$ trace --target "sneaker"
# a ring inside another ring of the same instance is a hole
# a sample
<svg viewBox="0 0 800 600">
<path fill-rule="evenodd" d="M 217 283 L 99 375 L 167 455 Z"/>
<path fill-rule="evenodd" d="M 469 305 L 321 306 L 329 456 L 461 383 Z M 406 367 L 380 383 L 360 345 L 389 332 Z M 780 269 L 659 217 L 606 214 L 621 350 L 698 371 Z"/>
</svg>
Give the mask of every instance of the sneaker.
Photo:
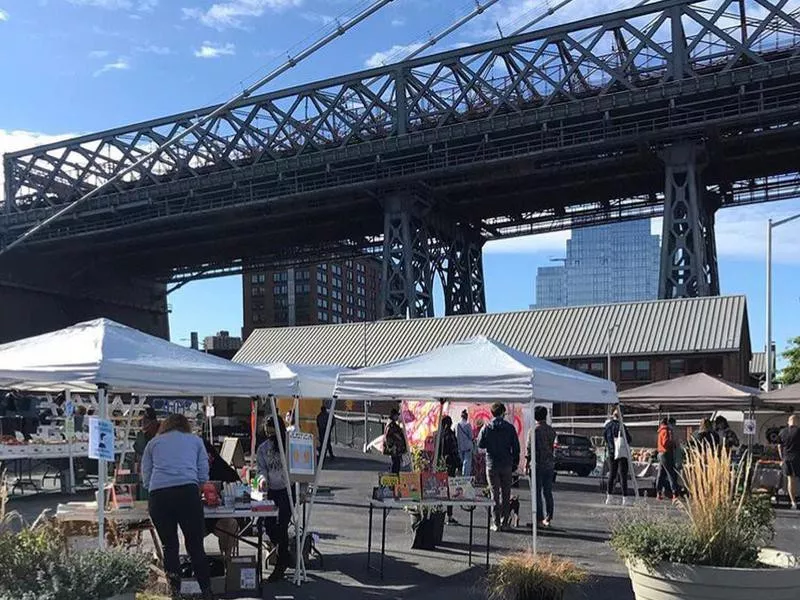
<svg viewBox="0 0 800 600">
<path fill-rule="evenodd" d="M 656 500 L 662 501 L 664 500 L 664 496 L 663 493 L 658 493 L 656 497 L 658 499 Z"/>
<path fill-rule="evenodd" d="M 611 494 L 607 494 L 605 501 L 605 504 L 608 505 L 612 505 L 613 503 L 613 497 Z"/>
<path fill-rule="evenodd" d="M 286 571 L 286 567 L 280 566 L 276 566 L 266 581 L 272 583 L 282 581 L 284 577 Z"/>
<path fill-rule="evenodd" d="M 549 518 L 544 518 L 542 522 L 543 527 L 547 528 L 550 527 L 551 521 L 551 519 Z"/>
<path fill-rule="evenodd" d="M 796 510 L 794 511 L 800 510 L 800 507 L 796 504 L 792 504 L 791 506 L 791 510 Z"/>
<path fill-rule="evenodd" d="M 623 496 L 622 501 L 622 506 L 629 506 L 633 504 L 633 501 L 627 497 Z"/>
<path fill-rule="evenodd" d="M 500 527 L 498 524 L 494 523 L 493 523 L 490 528 L 492 532 L 496 532 L 500 531 Z"/>
<path fill-rule="evenodd" d="M 450 516 L 452 517 L 448 517 L 447 522 L 448 525 L 457 525 L 459 524 L 457 520 L 454 517 Z"/>
</svg>

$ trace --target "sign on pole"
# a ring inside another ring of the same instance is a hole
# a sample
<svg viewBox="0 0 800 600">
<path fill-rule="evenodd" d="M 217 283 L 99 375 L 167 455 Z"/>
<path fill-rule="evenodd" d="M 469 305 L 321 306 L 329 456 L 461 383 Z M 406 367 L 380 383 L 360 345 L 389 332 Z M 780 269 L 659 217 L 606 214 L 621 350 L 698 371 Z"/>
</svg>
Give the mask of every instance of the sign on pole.
<svg viewBox="0 0 800 600">
<path fill-rule="evenodd" d="M 89 420 L 89 449 L 88 454 L 90 459 L 103 460 L 110 462 L 114 461 L 115 440 L 114 439 L 114 427 L 110 420 L 91 417 Z"/>
<path fill-rule="evenodd" d="M 757 424 L 755 419 L 745 419 L 743 422 L 743 431 L 744 435 L 755 435 L 757 428 Z"/>
</svg>

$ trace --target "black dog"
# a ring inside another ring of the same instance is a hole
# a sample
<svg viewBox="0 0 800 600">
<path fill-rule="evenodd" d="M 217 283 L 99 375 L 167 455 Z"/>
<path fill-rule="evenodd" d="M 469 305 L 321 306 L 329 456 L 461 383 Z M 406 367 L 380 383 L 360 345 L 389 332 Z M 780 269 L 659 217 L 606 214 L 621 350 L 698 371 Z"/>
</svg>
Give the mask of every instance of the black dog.
<svg viewBox="0 0 800 600">
<path fill-rule="evenodd" d="M 516 528 L 519 527 L 520 513 L 520 501 L 518 496 L 515 495 L 510 497 L 510 522 L 511 526 Z"/>
</svg>

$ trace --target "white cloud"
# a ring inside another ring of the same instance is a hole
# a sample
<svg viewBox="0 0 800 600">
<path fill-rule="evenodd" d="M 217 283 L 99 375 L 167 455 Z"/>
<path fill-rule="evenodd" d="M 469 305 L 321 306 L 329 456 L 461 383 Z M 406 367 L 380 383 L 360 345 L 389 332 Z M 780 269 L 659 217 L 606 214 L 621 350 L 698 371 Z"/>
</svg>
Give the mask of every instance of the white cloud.
<svg viewBox="0 0 800 600">
<path fill-rule="evenodd" d="M 94 78 L 100 76 L 107 72 L 119 70 L 127 70 L 130 68 L 130 64 L 126 58 L 120 57 L 116 61 L 109 63 L 104 64 L 100 69 L 96 70 L 93 74 Z"/>
<path fill-rule="evenodd" d="M 8 12 L 2 9 L 0 9 L 0 22 L 8 21 L 10 17 L 9 16 Z"/>
<path fill-rule="evenodd" d="M 214 58 L 218 58 L 222 56 L 231 55 L 235 55 L 235 47 L 233 43 L 220 44 L 216 44 L 212 42 L 204 41 L 200 48 L 194 51 L 194 56 L 198 58 L 209 59 Z"/>
<path fill-rule="evenodd" d="M 401 60 L 414 51 L 421 47 L 423 43 L 416 43 L 407 45 L 395 45 L 387 50 L 376 52 L 365 61 L 366 68 L 377 68 Z"/>
<path fill-rule="evenodd" d="M 10 130 L 0 129 L 0 156 L 6 153 L 18 151 L 67 139 L 76 136 L 73 134 L 53 135 L 20 130 Z M 3 198 L 4 192 L 4 184 L 3 161 L 0 159 L 0 202 Z"/>
<path fill-rule="evenodd" d="M 69 3 L 78 6 L 82 6 L 112 10 L 136 10 L 142 12 L 151 12 L 159 5 L 159 0 L 68 0 Z"/>
<path fill-rule="evenodd" d="M 323 25 L 328 25 L 332 23 L 336 20 L 334 16 L 319 13 L 315 12 L 305 12 L 300 15 L 304 20 L 314 23 L 319 23 Z"/>
<path fill-rule="evenodd" d="M 106 58 L 110 53 L 108 50 L 94 50 L 89 52 L 88 57 L 94 59 Z"/>
<path fill-rule="evenodd" d="M 182 8 L 184 18 L 195 19 L 207 26 L 222 29 L 233 27 L 241 27 L 245 18 L 259 17 L 269 10 L 276 12 L 287 9 L 301 6 L 304 0 L 229 0 L 231 1 L 215 3 L 207 9 L 197 8 Z"/>
<path fill-rule="evenodd" d="M 406 22 L 404 18 L 396 18 L 391 21 L 391 26 L 396 27 L 400 27 L 405 26 Z"/>
</svg>

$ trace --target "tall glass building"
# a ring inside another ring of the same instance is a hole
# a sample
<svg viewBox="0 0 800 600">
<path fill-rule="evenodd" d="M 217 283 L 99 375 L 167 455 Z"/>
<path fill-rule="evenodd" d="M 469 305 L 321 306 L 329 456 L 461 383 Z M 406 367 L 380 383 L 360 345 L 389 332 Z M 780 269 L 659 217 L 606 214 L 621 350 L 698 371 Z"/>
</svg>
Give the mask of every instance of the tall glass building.
<svg viewBox="0 0 800 600">
<path fill-rule="evenodd" d="M 536 308 L 585 305 L 657 299 L 658 293 L 660 254 L 660 237 L 650 233 L 650 221 L 645 219 L 572 230 L 571 239 L 567 241 L 566 254 L 563 266 L 539 267 L 536 278 Z"/>
</svg>

